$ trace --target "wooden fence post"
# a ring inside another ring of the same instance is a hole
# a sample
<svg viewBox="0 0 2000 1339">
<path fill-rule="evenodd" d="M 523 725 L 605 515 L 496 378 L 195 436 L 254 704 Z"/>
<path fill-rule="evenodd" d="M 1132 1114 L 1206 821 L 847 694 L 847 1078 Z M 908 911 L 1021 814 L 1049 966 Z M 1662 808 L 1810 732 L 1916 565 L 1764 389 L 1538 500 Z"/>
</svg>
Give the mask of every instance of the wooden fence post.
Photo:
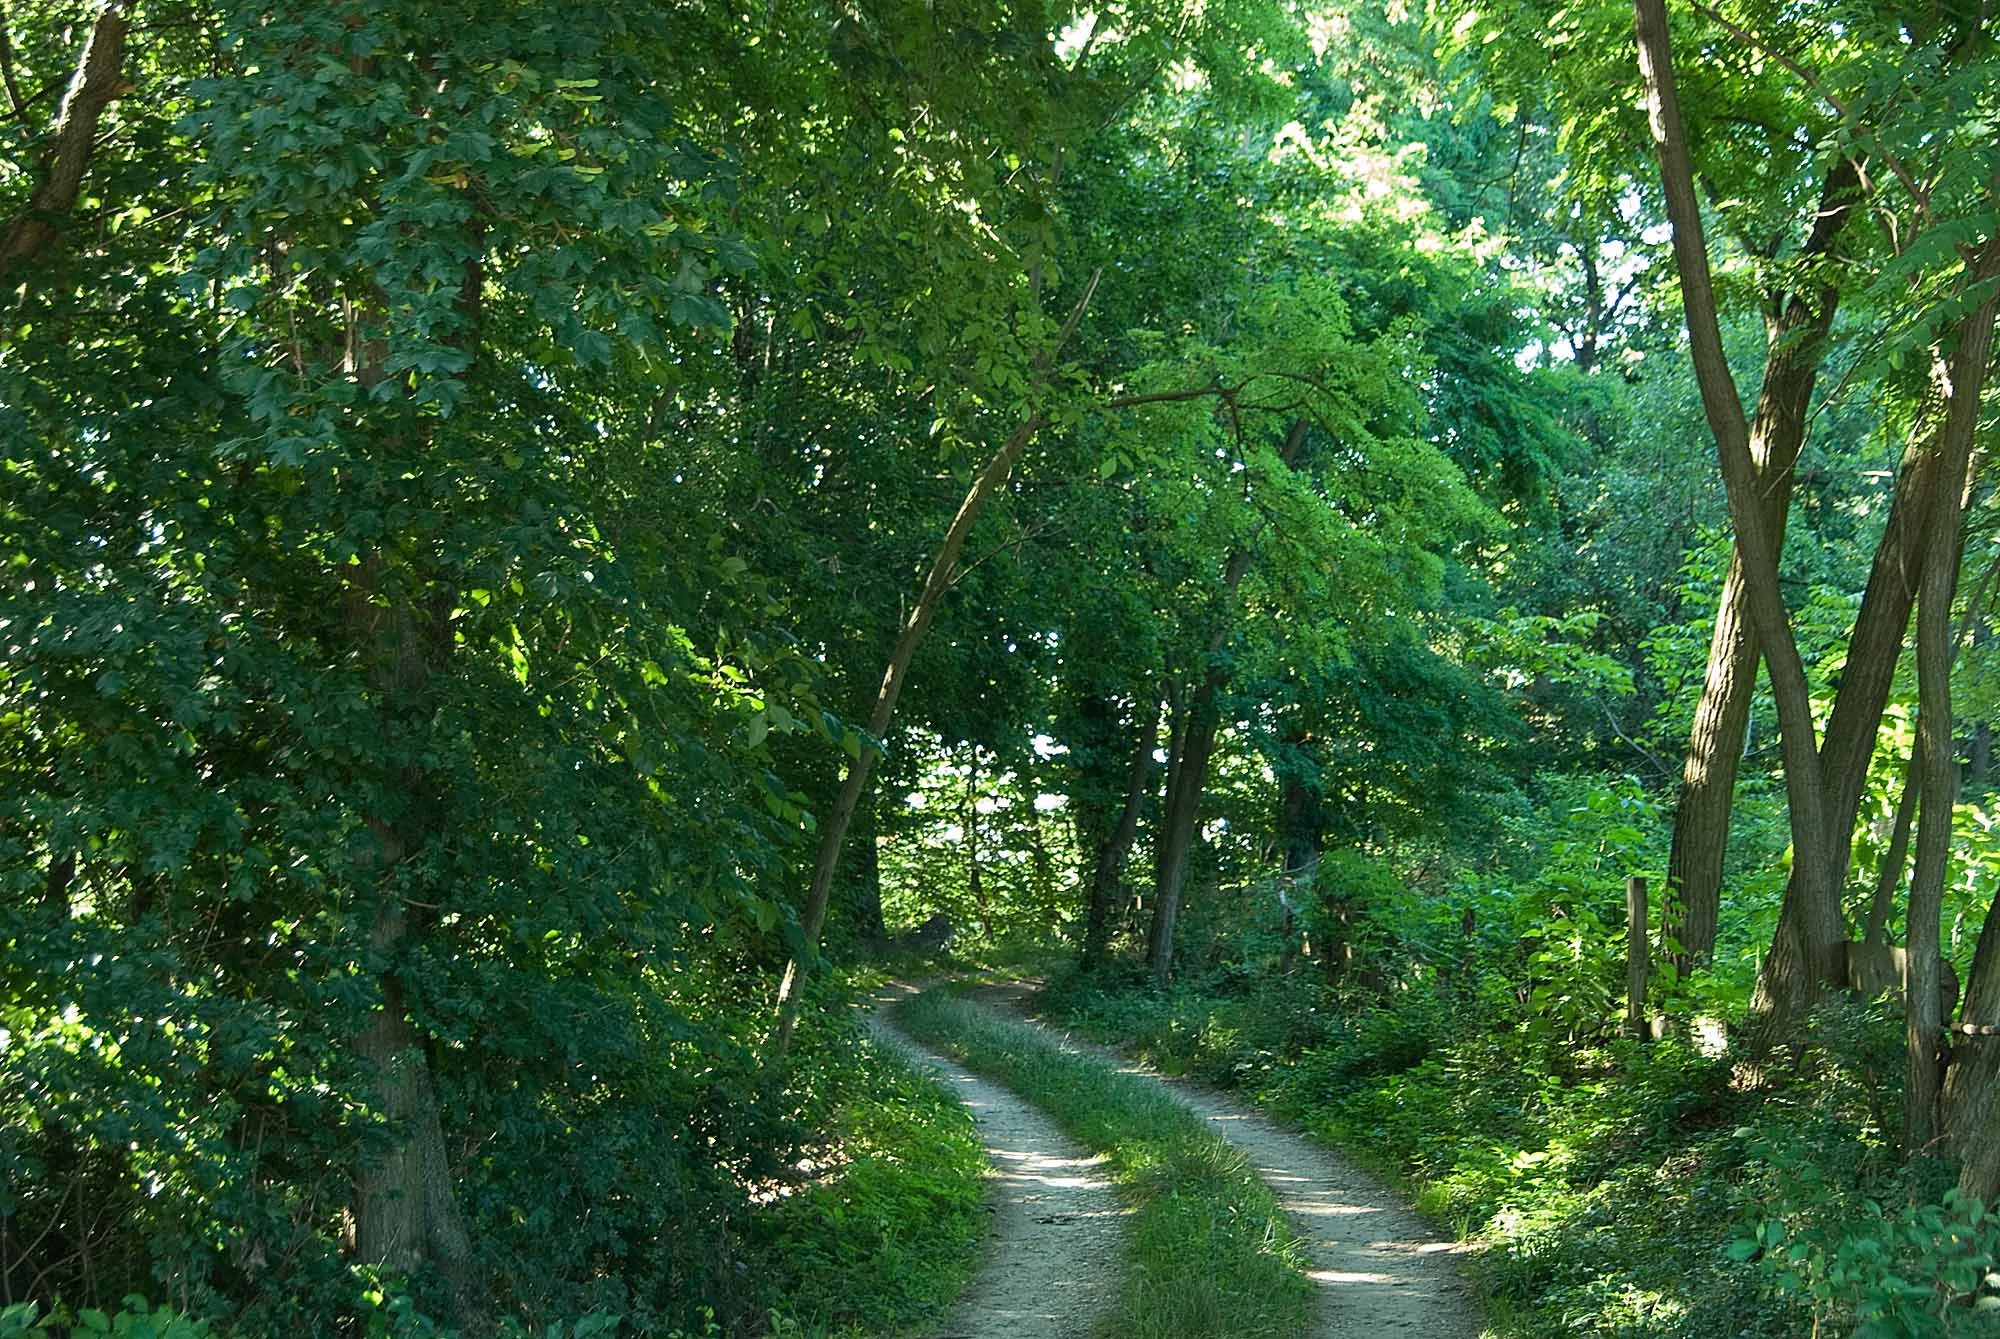
<svg viewBox="0 0 2000 1339">
<path fill-rule="evenodd" d="M 1627 1023 L 1630 1034 L 1643 1040 L 1650 1036 L 1644 1012 L 1649 970 L 1647 880 L 1643 876 L 1631 876 L 1627 882 Z"/>
</svg>

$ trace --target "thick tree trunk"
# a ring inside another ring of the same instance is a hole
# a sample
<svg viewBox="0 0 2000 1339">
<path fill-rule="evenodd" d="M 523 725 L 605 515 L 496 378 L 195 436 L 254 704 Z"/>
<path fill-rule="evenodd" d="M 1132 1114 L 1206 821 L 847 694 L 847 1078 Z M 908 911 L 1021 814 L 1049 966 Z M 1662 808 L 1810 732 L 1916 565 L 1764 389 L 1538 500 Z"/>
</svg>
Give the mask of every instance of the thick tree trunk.
<svg viewBox="0 0 2000 1339">
<path fill-rule="evenodd" d="M 438 1100 L 420 1038 L 407 1017 L 400 980 L 392 967 L 380 977 L 382 1008 L 357 1039 L 357 1051 L 373 1065 L 376 1074 L 374 1105 L 389 1127 L 391 1143 L 385 1154 L 362 1168 L 355 1185 L 355 1251 L 360 1259 L 410 1275 L 432 1268 L 453 1288 L 461 1316 L 477 1309 L 472 1248 L 454 1196 L 452 1175 L 442 1132 Z M 408 936 L 407 912 L 392 893 L 375 920 L 371 946 L 376 954 L 393 959 L 404 949 Z"/>
<path fill-rule="evenodd" d="M 1931 1101 L 1938 1099 L 1935 1062 L 1919 1060 L 1941 1044 L 1934 976 L 1921 1015 L 1916 1005 L 1919 966 L 1934 974 L 1937 957 L 1938 911 L 1948 860 L 1957 780 L 1949 679 L 1955 641 L 1949 629 L 1950 603 L 1963 553 L 1961 500 L 1966 490 L 1984 383 L 1989 372 L 1996 316 L 2000 316 L 2000 295 L 1989 296 L 1962 320 L 1948 370 L 1949 409 L 1941 431 L 1935 512 L 1925 551 L 1923 582 L 1924 616 L 1919 628 L 1920 746 L 1925 756 L 1916 872 L 1912 873 L 1909 914 L 1911 1107 L 1924 1099 L 1923 1132 L 1929 1131 Z M 2000 1190 L 2000 1058 L 1990 1037 L 1967 1041 L 1965 1057 L 1948 1072 L 1938 1105 L 1949 1142 L 1961 1159 L 1961 1188 L 1989 1202 Z M 1994 917 L 1989 912 L 1965 994 L 1962 1019 L 1976 1025 L 2000 1020 L 2000 943 L 1994 943 Z M 2000 237 L 1983 247 L 1971 282 L 1983 286 L 2000 274 Z"/>
<path fill-rule="evenodd" d="M 407 761 L 395 775 L 372 780 L 401 794 L 395 818 L 369 817 L 378 902 L 368 945 L 382 1004 L 356 1037 L 356 1048 L 373 1069 L 372 1106 L 385 1120 L 388 1145 L 377 1160 L 359 1169 L 354 1188 L 355 1249 L 360 1260 L 413 1274 L 429 1266 L 450 1286 L 455 1308 L 448 1321 L 472 1321 L 486 1305 L 470 1240 L 457 1200 L 425 1040 L 407 1014 L 401 972 L 425 925 L 414 925 L 398 869 L 421 854 L 435 830 L 438 801 L 434 782 L 416 761 Z M 426 738 L 435 712 L 435 678 L 447 665 L 454 646 L 451 612 L 455 602 L 449 578 L 435 569 L 400 567 L 376 552 L 357 565 L 345 595 L 342 625 L 353 652 L 367 668 L 385 737 L 407 744 Z M 483 271 L 478 230 L 468 238 L 457 306 L 464 321 L 462 348 L 476 361 Z M 359 379 L 370 389 L 386 380 L 387 345 L 379 341 L 355 341 Z M 424 443 L 391 436 L 382 443 L 384 450 L 421 453 Z M 367 324 L 357 305 L 350 334 L 357 334 Z"/>
<path fill-rule="evenodd" d="M 80 53 L 74 72 L 59 106 L 41 176 L 26 207 L 0 230 L 0 281 L 9 279 L 55 238 L 78 202 L 105 109 L 126 89 L 121 69 L 130 20 L 127 0 L 113 0 L 99 10 Z"/>
<path fill-rule="evenodd" d="M 1912 1156 L 1927 1150 L 1936 1137 L 1942 1072 L 1943 1021 L 1939 989 L 1940 920 L 1958 786 L 1950 676 L 1952 666 L 1951 613 L 1962 549 L 1957 492 L 1941 498 L 1922 573 L 1917 645 L 1920 714 L 1916 758 L 1920 760 L 1921 810 L 1915 864 L 1908 897 L 1907 926 L 1905 1151 Z M 1964 471 L 1962 461 L 1946 460 L 1947 473 Z"/>
<path fill-rule="evenodd" d="M 395 780 L 406 796 L 400 822 L 369 821 L 376 848 L 367 865 L 377 873 L 379 903 L 371 930 L 370 957 L 376 961 L 380 1006 L 356 1037 L 356 1048 L 374 1070 L 371 1104 L 386 1124 L 387 1147 L 358 1171 L 354 1189 L 355 1248 L 358 1259 L 410 1274 L 431 1268 L 451 1286 L 460 1320 L 481 1309 L 470 1240 L 455 1198 L 436 1092 L 423 1042 L 406 1011 L 400 967 L 418 938 L 394 871 L 423 850 L 436 808 L 422 774 L 407 770 Z M 349 595 L 345 622 L 358 648 L 368 658 L 388 733 L 396 733 L 425 716 L 430 683 L 450 644 L 449 600 L 394 599 L 378 605 L 386 570 L 378 558 L 361 566 L 360 579 Z"/>
<path fill-rule="evenodd" d="M 1681 976 L 1712 957 L 1719 921 L 1720 892 L 1737 774 L 1755 694 L 1760 658 L 1752 629 L 1746 622 L 1740 561 L 1732 554 L 1717 614 L 1701 696 L 1693 719 L 1673 826 L 1663 910 L 1664 932 L 1679 948 L 1670 956 Z"/>
<path fill-rule="evenodd" d="M 1082 959 L 1083 969 L 1090 972 L 1100 965 L 1106 955 L 1125 862 L 1135 839 L 1155 764 L 1154 759 L 1164 702 L 1158 695 L 1153 695 L 1149 711 L 1141 714 L 1128 767 L 1126 791 L 1118 822 L 1098 844 L 1092 875 Z"/>
</svg>

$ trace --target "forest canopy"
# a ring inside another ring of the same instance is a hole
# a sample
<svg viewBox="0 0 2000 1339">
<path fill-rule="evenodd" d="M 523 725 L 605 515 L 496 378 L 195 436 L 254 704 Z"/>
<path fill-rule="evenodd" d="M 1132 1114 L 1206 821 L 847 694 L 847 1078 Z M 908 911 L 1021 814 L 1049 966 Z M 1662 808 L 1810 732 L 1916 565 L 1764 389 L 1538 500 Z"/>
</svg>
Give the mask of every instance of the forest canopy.
<svg viewBox="0 0 2000 1339">
<path fill-rule="evenodd" d="M 1571 0 L 1567 3 L 942 0 L 245 5 L 201 0 L 4 0 L 0 63 L 0 1339 L 104 1320 L 237 1334 L 894 1334 L 934 1318 L 971 1259 L 978 1148 L 954 1103 L 867 1049 L 856 997 L 885 970 L 1025 963 L 1067 1021 L 1238 1089 L 1404 1179 L 1450 1227 L 1481 1242 L 1495 1334 L 1977 1333 L 2000 1266 L 2000 1017 L 1991 366 L 2000 294 L 2000 57 L 1988 8 L 1952 1 Z"/>
</svg>

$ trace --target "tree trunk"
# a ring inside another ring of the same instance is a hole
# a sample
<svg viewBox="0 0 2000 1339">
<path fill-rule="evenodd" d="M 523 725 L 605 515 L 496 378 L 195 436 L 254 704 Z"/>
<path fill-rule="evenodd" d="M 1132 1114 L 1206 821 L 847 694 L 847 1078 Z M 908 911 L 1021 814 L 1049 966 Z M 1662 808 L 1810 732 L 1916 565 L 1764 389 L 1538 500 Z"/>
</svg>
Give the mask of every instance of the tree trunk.
<svg viewBox="0 0 2000 1339">
<path fill-rule="evenodd" d="M 414 1276 L 430 1266 L 452 1287 L 461 1317 L 476 1309 L 472 1247 L 457 1206 L 441 1125 L 438 1100 L 420 1037 L 407 1018 L 400 979 L 392 967 L 379 977 L 382 1007 L 357 1039 L 357 1049 L 375 1069 L 374 1105 L 389 1127 L 392 1143 L 385 1155 L 363 1167 L 355 1182 L 355 1248 L 357 1258 Z M 407 911 L 392 892 L 376 915 L 370 949 L 392 960 L 405 948 L 409 935 Z"/>
<path fill-rule="evenodd" d="M 1090 972 L 1101 964 L 1108 950 L 1113 912 L 1122 882 L 1123 865 L 1134 842 L 1152 775 L 1164 700 L 1153 693 L 1150 708 L 1140 719 L 1128 767 L 1126 793 L 1118 822 L 1098 845 L 1092 876 L 1082 960 L 1083 969 Z"/>
<path fill-rule="evenodd" d="M 1172 956 L 1189 855 L 1194 837 L 1210 758 L 1219 728 L 1216 699 L 1227 674 L 1216 660 L 1229 638 L 1228 622 L 1211 637 L 1203 680 L 1187 710 L 1185 727 L 1176 730 L 1178 746 L 1170 757 L 1169 776 L 1160 830 L 1156 843 L 1156 880 L 1154 917 L 1149 928 L 1147 961 L 1157 983 L 1164 986 L 1171 977 Z M 1277 454 L 1284 468 L 1292 469 L 1310 431 L 1308 419 L 1294 420 Z M 1223 576 L 1223 597 L 1232 597 L 1253 562 L 1248 549 L 1230 553 Z"/>
<path fill-rule="evenodd" d="M 1680 976 L 1712 958 L 1719 921 L 1720 893 L 1737 772 L 1754 700 L 1760 658 L 1752 629 L 1746 623 L 1740 560 L 1733 553 L 1718 607 L 1703 687 L 1692 724 L 1672 833 L 1663 914 L 1665 933 L 1678 947 L 1670 956 Z"/>
<path fill-rule="evenodd" d="M 822 832 L 802 923 L 807 953 L 816 956 L 843 842 L 869 778 L 880 742 L 885 738 L 911 662 L 930 625 L 944 594 L 957 577 L 957 560 L 973 528 L 990 500 L 1005 484 L 1022 454 L 1047 420 L 1038 412 L 1021 424 L 973 480 L 939 548 L 917 602 L 908 615 L 883 676 L 869 722 L 870 740 L 848 767 Z M 811 963 L 797 956 L 787 963 L 780 986 L 773 1046 L 780 1056 L 789 1049 L 804 972 Z M 1052 347 L 1036 360 L 1037 373 L 1045 373 L 1076 329 L 1101 280 L 1101 268 L 1091 276 Z"/>
<path fill-rule="evenodd" d="M 1909 845 L 1921 790 L 1923 770 L 1922 745 L 1917 743 L 1907 766 L 1901 795 L 1893 823 L 1890 841 L 1877 872 L 1877 879 L 1865 925 L 1863 943 L 1881 945 L 1888 943 L 1888 924 L 1893 914 L 1894 892 L 1901 883 L 1908 863 Z"/>
<path fill-rule="evenodd" d="M 429 1266 L 449 1285 L 454 1305 L 447 1321 L 470 1322 L 486 1307 L 470 1239 L 457 1201 L 426 1042 L 406 1011 L 402 970 L 425 925 L 414 925 L 400 870 L 423 852 L 435 829 L 438 800 L 433 779 L 413 760 L 391 775 L 370 780 L 400 799 L 396 818 L 369 817 L 366 824 L 375 846 L 360 868 L 374 874 L 377 901 L 368 948 L 381 1003 L 354 1041 L 373 1071 L 372 1106 L 384 1119 L 388 1144 L 379 1158 L 359 1168 L 354 1187 L 355 1250 L 359 1260 L 414 1274 Z M 435 680 L 452 655 L 454 590 L 448 575 L 419 563 L 399 566 L 377 551 L 353 566 L 340 621 L 352 653 L 366 669 L 385 738 L 423 739 L 430 733 L 436 706 Z M 467 237 L 457 308 L 464 321 L 460 342 L 471 368 L 478 358 L 483 275 L 482 227 L 475 223 Z M 351 305 L 348 356 L 365 390 L 384 384 L 387 343 L 363 339 L 365 303 Z M 393 434 L 380 444 L 385 451 L 421 455 L 427 443 Z"/>
<path fill-rule="evenodd" d="M 1933 432 L 1914 441 L 1905 454 L 1884 535 L 1878 545 L 1820 755 L 1826 843 L 1820 862 L 1832 872 L 1833 885 L 1825 897 L 1837 915 L 1868 769 L 1920 575 L 1928 563 L 1927 548 L 1946 516 L 1957 516 L 1968 478 L 1971 442 L 1976 426 L 1999 303 L 1990 297 L 1961 319 L 1949 371 L 1936 379 L 1943 411 Z M 1757 1006 L 1765 1016 L 1764 1035 L 1775 1039 L 1811 1003 L 1824 979 L 1799 971 L 1804 943 L 1813 937 L 1805 922 L 1811 910 L 1790 886 L 1758 990 Z M 2000 247 L 1989 243 L 1960 285 L 1960 291 L 1984 286 L 2000 274 Z M 1792 884 L 1800 881 L 1796 863 Z"/>
<path fill-rule="evenodd" d="M 1721 881 L 1736 779 L 1754 700 L 1760 654 L 1748 611 L 1741 554 L 1733 552 L 1720 598 L 1703 687 L 1691 731 L 1670 850 L 1664 919 L 1666 934 L 1682 947 L 1672 958 L 1680 974 L 1712 958 L 1719 919 Z M 1776 293 L 1767 301 L 1767 363 L 1749 438 L 1774 565 L 1783 548 L 1796 463 L 1804 441 L 1811 398 L 1838 303 L 1838 291 L 1828 287 L 1813 293 Z M 1807 257 L 1826 254 L 1834 246 L 1860 192 L 1859 174 L 1850 158 L 1840 157 L 1827 170 L 1814 225 L 1802 250 Z"/>
<path fill-rule="evenodd" d="M 1916 872 L 1912 875 L 1908 934 L 1912 979 L 1910 997 L 1916 999 L 1920 948 L 1923 970 L 1935 973 L 1938 912 L 1951 838 L 1951 815 L 1956 799 L 1956 759 L 1951 716 L 1949 676 L 1955 640 L 1949 632 L 1949 606 L 1963 552 L 1961 502 L 1967 484 L 1984 383 L 1989 370 L 1996 316 L 2000 316 L 2000 295 L 1991 295 L 1963 319 L 1948 371 L 1949 409 L 1942 429 L 1935 517 L 1928 539 L 1922 579 L 1925 616 L 1919 630 L 1920 748 L 1926 753 Z M 1989 1202 L 2000 1189 L 2000 1057 L 1989 1038 L 1968 1042 L 1968 1056 L 1947 1075 L 1939 1105 L 1950 1144 L 1961 1158 L 1961 1188 Z M 1962 1018 L 1975 1024 L 1995 1021 L 2000 997 L 2000 950 L 1990 911 L 1966 990 Z M 1911 1013 L 1910 1064 L 1914 1082 L 1920 1051 L 1940 1045 L 1934 980 L 1926 1014 Z M 1983 286 L 2000 274 L 2000 237 L 1982 247 L 1971 281 Z M 1934 1061 L 1924 1069 L 1931 1086 L 1908 1094 L 1913 1108 L 1921 1097 L 1937 1099 Z M 1930 1026 L 1926 1037 L 1915 1034 L 1919 1025 Z"/>
<path fill-rule="evenodd" d="M 388 1148 L 358 1171 L 354 1189 L 355 1248 L 358 1259 L 413 1275 L 431 1267 L 451 1286 L 459 1320 L 476 1313 L 481 1307 L 469 1237 L 455 1199 L 437 1097 L 422 1039 L 406 1012 L 401 967 L 417 938 L 396 872 L 420 852 L 428 840 L 436 806 L 424 776 L 408 768 L 391 781 L 406 797 L 400 821 L 369 820 L 375 850 L 364 866 L 376 872 L 378 901 L 369 943 L 381 1005 L 356 1037 L 356 1049 L 374 1069 L 371 1103 L 386 1125 Z M 348 594 L 344 624 L 369 667 L 387 734 L 421 728 L 429 713 L 432 679 L 451 644 L 448 598 L 385 590 L 388 568 L 377 556 L 360 565 L 356 582 Z"/>
<path fill-rule="evenodd" d="M 1838 981 L 1842 972 L 1843 920 L 1839 903 L 1840 879 L 1832 864 L 1822 772 L 1807 680 L 1779 583 L 1776 549 L 1758 492 L 1758 471 L 1750 449 L 1749 428 L 1722 347 L 1703 227 L 1679 109 L 1664 0 L 1634 0 L 1635 31 L 1653 138 L 1660 163 L 1697 382 L 1717 450 L 1744 577 L 1746 603 L 1777 702 L 1794 860 L 1793 875 L 1785 897 L 1796 928 L 1787 954 L 1775 943 L 1766 964 L 1766 978 L 1776 982 L 1781 1000 L 1808 994 L 1821 982 Z M 1759 1005 L 1768 1013 L 1770 996 L 1761 980 Z"/>
<path fill-rule="evenodd" d="M 1175 936 L 1191 848 L 1198 823 L 1208 765 L 1219 728 L 1216 695 L 1225 676 L 1220 667 L 1211 667 L 1187 708 L 1186 725 L 1177 731 L 1179 755 L 1171 761 L 1170 778 L 1156 840 L 1155 906 L 1148 937 L 1147 963 L 1157 983 L 1163 986 L 1170 980 Z"/>
<path fill-rule="evenodd" d="M 808 953 L 816 954 L 824 926 L 829 898 L 844 841 L 872 769 L 880 742 L 886 737 L 911 662 L 957 572 L 957 560 L 972 529 L 990 501 L 1006 483 L 1020 457 L 1045 421 L 1037 414 L 1021 424 L 973 480 L 935 556 L 922 592 L 906 619 L 886 667 L 868 723 L 869 742 L 864 743 L 859 757 L 849 764 L 832 808 L 821 828 L 814 873 L 801 921 Z M 780 987 L 774 1044 L 779 1055 L 788 1050 L 807 961 L 799 956 L 788 962 Z"/>
<path fill-rule="evenodd" d="M 1963 546 L 1957 490 L 1948 490 L 1940 499 L 1922 573 L 1917 642 L 1920 722 L 1915 757 L 1920 760 L 1920 824 L 1906 920 L 1907 979 L 1905 994 L 1906 1030 L 1905 1151 L 1911 1156 L 1927 1151 L 1936 1136 L 1942 1069 L 1943 1022 L 1939 989 L 1940 918 L 1957 794 L 1957 769 L 1950 678 L 1952 665 L 1951 612 Z M 1963 460 L 1946 460 L 1947 476 L 1964 471 Z"/>
<path fill-rule="evenodd" d="M 79 199 L 105 109 L 127 88 L 120 70 L 131 19 L 126 0 L 113 0 L 99 10 L 80 53 L 73 75 L 59 106 L 42 175 L 26 207 L 0 230 L 0 280 L 7 280 L 36 256 L 43 246 L 55 238 Z"/>
<path fill-rule="evenodd" d="M 1325 848 L 1326 826 L 1324 810 L 1320 797 L 1300 780 L 1293 778 L 1286 782 L 1282 791 L 1278 826 L 1282 867 L 1286 875 L 1294 881 L 1309 879 Z M 1295 747 L 1304 747 L 1308 740 L 1294 741 Z"/>
<path fill-rule="evenodd" d="M 55 918 L 65 920 L 69 918 L 72 906 L 71 891 L 77 868 L 77 859 L 74 851 L 51 859 L 45 873 L 43 896 L 44 905 Z"/>
</svg>

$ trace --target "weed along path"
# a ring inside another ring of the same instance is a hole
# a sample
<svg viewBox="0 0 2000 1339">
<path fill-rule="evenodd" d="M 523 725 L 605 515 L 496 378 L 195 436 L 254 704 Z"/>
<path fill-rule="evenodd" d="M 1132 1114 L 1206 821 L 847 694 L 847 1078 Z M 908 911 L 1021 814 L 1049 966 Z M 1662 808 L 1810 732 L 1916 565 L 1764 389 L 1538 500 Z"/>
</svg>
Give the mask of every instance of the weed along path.
<svg viewBox="0 0 2000 1339">
<path fill-rule="evenodd" d="M 1084 1339 L 1093 1334 L 1119 1288 L 1124 1250 L 1121 1211 L 1116 1190 L 1100 1165 L 1034 1106 L 920 1045 L 887 1019 L 883 1006 L 912 989 L 892 986 L 869 1017 L 869 1029 L 879 1041 L 929 1069 L 975 1114 L 991 1168 L 989 1242 L 980 1271 L 934 1339 Z"/>
<path fill-rule="evenodd" d="M 1167 1078 L 1112 1051 L 1070 1038 L 1029 1015 L 1031 993 L 1020 987 L 997 986 L 976 992 L 980 1001 L 1032 1024 L 1065 1048 L 1099 1056 L 1126 1072 L 1159 1082 L 1240 1152 L 1277 1196 L 1311 1257 L 1309 1276 L 1317 1286 L 1318 1339 L 1367 1339 L 1387 1335 L 1423 1336 L 1427 1339 L 1475 1339 L 1482 1329 L 1478 1309 L 1453 1258 L 1457 1247 L 1439 1238 L 1385 1186 L 1332 1151 L 1280 1127 L 1260 1113 L 1185 1081 Z"/>
</svg>

